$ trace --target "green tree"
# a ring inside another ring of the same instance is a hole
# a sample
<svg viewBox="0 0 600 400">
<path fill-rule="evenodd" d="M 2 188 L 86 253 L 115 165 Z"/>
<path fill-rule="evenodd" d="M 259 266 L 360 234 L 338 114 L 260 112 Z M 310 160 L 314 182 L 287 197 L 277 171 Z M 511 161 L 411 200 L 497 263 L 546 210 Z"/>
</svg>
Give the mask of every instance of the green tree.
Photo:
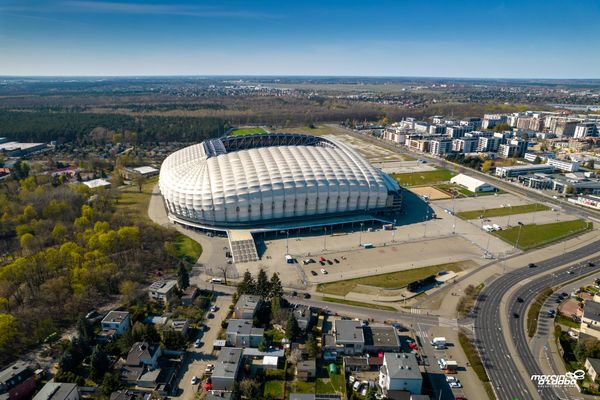
<svg viewBox="0 0 600 400">
<path fill-rule="evenodd" d="M 484 161 L 481 167 L 481 171 L 485 173 L 489 172 L 490 169 L 493 165 L 493 161 L 488 159 Z"/>
<path fill-rule="evenodd" d="M 93 378 L 97 379 L 104 376 L 108 370 L 110 366 L 110 362 L 106 353 L 99 345 L 96 345 L 90 357 L 90 372 Z"/>
<path fill-rule="evenodd" d="M 80 339 L 87 342 L 91 342 L 94 337 L 94 331 L 93 327 L 90 323 L 84 316 L 80 316 L 77 323 L 77 331 Z"/>
<path fill-rule="evenodd" d="M 121 385 L 119 379 L 116 374 L 110 373 L 106 373 L 103 378 L 102 383 L 100 388 L 102 395 L 108 398 L 112 393 L 121 389 Z"/>
<path fill-rule="evenodd" d="M 295 339 L 299 335 L 300 331 L 297 320 L 293 314 L 290 314 L 287 321 L 286 326 L 286 331 L 285 335 L 290 341 Z"/>
<path fill-rule="evenodd" d="M 366 393 L 365 400 L 376 400 L 377 389 L 373 386 L 370 386 Z"/>
<path fill-rule="evenodd" d="M 255 380 L 249 379 L 243 379 L 240 384 L 240 391 L 243 398 L 250 399 L 257 399 L 261 397 L 259 392 L 260 386 Z"/>
<path fill-rule="evenodd" d="M 270 294 L 270 298 L 281 297 L 283 296 L 283 289 L 281 281 L 278 273 L 273 273 L 273 274 L 269 283 Z"/>
<path fill-rule="evenodd" d="M 0 353 L 4 354 L 8 354 L 8 350 L 13 347 L 14 340 L 17 336 L 19 332 L 18 320 L 14 316 L 10 314 L 0 314 Z"/>
<path fill-rule="evenodd" d="M 177 280 L 179 289 L 184 290 L 189 287 L 189 275 L 187 270 L 183 264 L 181 261 L 177 272 Z"/>
<path fill-rule="evenodd" d="M 312 334 L 309 334 L 305 343 L 306 349 L 308 353 L 310 358 L 315 358 L 317 355 L 318 350 L 317 348 L 317 344 L 315 336 L 311 333 Z"/>
<path fill-rule="evenodd" d="M 242 282 L 239 284 L 237 290 L 238 294 L 254 294 L 256 291 L 256 284 L 251 274 L 248 270 L 246 270 L 243 276 Z"/>
<path fill-rule="evenodd" d="M 266 273 L 264 269 L 260 268 L 257 278 L 256 283 L 256 288 L 255 293 L 264 299 L 264 298 L 268 298 L 270 293 L 270 286 L 268 278 Z"/>
<path fill-rule="evenodd" d="M 533 164 L 541 164 L 542 161 L 539 155 L 537 156 L 536 156 L 533 162 Z"/>
</svg>

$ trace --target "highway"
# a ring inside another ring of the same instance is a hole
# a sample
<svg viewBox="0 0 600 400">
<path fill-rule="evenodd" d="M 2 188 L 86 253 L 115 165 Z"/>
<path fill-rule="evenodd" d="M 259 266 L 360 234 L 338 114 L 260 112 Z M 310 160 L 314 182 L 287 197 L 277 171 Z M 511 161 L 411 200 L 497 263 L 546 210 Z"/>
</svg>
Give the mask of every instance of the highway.
<svg viewBox="0 0 600 400">
<path fill-rule="evenodd" d="M 527 306 L 543 288 L 564 283 L 584 274 L 591 272 L 589 267 L 574 268 L 571 275 L 567 272 L 575 261 L 595 253 L 600 249 L 600 240 L 538 263 L 534 269 L 524 266 L 497 279 L 483 290 L 475 308 L 475 333 L 477 346 L 493 387 L 499 399 L 510 399 L 517 398 L 521 400 L 538 398 L 531 393 L 528 384 L 519 372 L 506 340 L 511 340 L 522 360 L 528 375 L 539 374 L 541 370 L 529 347 L 527 335 L 524 326 Z M 501 321 L 502 313 L 502 301 L 507 292 L 529 278 L 533 278 L 515 292 L 508 300 L 510 307 L 510 332 L 504 332 Z M 542 389 L 539 393 L 542 399 L 554 399 L 556 395 L 549 389 Z M 536 278 L 533 276 L 564 265 L 568 265 L 553 273 Z M 519 304 L 516 300 L 517 296 L 523 298 L 524 302 Z M 519 317 L 514 317 L 512 313 L 517 313 Z"/>
</svg>

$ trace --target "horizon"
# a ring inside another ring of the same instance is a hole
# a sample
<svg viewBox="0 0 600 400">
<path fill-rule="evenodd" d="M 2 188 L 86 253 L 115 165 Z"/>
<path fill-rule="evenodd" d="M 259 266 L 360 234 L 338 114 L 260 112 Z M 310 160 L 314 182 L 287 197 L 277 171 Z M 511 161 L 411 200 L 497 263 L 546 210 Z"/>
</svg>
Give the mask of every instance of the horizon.
<svg viewBox="0 0 600 400">
<path fill-rule="evenodd" d="M 600 3 L 592 0 L 565 3 L 558 0 L 521 2 L 514 0 L 490 3 L 466 0 L 459 3 L 431 0 L 417 3 L 406 1 L 381 1 L 365 4 L 333 0 L 325 3 L 312 0 L 300 3 L 283 3 L 272 0 L 253 2 L 231 0 L 215 3 L 180 0 L 176 2 L 131 0 L 115 1 L 87 0 L 33 0 L 25 3 L 14 0 L 4 0 L 0 6 L 0 51 L 3 55 L 0 76 L 37 77 L 294 76 L 383 77 L 418 77 L 471 79 L 600 79 L 600 43 L 591 40 L 595 35 L 594 26 L 600 15 Z"/>
</svg>

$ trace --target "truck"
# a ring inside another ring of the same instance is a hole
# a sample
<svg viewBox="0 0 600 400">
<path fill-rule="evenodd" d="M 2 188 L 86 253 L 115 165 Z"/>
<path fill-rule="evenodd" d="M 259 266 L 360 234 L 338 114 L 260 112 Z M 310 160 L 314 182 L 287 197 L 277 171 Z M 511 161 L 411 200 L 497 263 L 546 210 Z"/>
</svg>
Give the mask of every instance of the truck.
<svg viewBox="0 0 600 400">
<path fill-rule="evenodd" d="M 431 345 L 437 348 L 438 346 L 442 346 L 445 347 L 446 345 L 446 338 L 444 337 L 434 337 L 431 341 Z"/>
<path fill-rule="evenodd" d="M 453 374 L 457 373 L 458 367 L 458 365 L 457 361 L 451 360 L 449 361 L 445 361 L 442 366 L 444 373 L 449 374 Z"/>
</svg>

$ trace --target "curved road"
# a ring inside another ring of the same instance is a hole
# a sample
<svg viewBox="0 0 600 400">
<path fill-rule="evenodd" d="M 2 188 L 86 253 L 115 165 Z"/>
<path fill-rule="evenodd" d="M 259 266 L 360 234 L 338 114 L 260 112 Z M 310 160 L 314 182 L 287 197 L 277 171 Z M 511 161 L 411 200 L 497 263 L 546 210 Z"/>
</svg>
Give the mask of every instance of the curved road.
<svg viewBox="0 0 600 400">
<path fill-rule="evenodd" d="M 510 297 L 510 332 L 504 332 L 501 325 L 502 309 L 502 300 L 505 294 L 525 280 L 545 271 L 573 262 L 595 253 L 600 249 L 600 240 L 574 250 L 538 263 L 536 268 L 524 267 L 504 275 L 496 280 L 482 291 L 476 306 L 475 331 L 477 346 L 493 387 L 499 399 L 534 399 L 528 385 L 518 370 L 517 366 L 511 355 L 507 340 L 513 341 L 517 351 L 520 355 L 528 374 L 540 373 L 541 371 L 529 348 L 527 336 L 524 327 L 525 311 L 528 305 L 543 288 L 566 282 L 591 271 L 589 267 L 573 269 L 572 274 L 566 273 L 572 266 L 565 267 L 556 272 L 530 281 Z M 541 390 L 540 394 L 542 398 L 556 398 L 551 390 Z M 517 296 L 523 298 L 523 303 L 516 303 Z M 518 318 L 513 317 L 513 312 L 519 314 Z"/>
</svg>

